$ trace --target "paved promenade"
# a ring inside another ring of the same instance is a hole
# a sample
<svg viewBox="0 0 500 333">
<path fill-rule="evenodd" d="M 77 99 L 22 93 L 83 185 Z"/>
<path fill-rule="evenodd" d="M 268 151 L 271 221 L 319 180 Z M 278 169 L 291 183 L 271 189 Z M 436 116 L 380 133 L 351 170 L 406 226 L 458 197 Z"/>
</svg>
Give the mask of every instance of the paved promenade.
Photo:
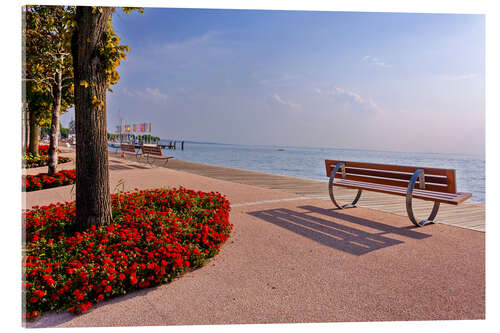
<svg viewBox="0 0 500 333">
<path fill-rule="evenodd" d="M 309 194 L 233 181 L 200 175 L 188 170 L 178 170 L 183 162 L 175 161 L 166 168 L 151 168 L 143 164 L 110 155 L 110 184 L 112 189 L 126 189 L 183 186 L 197 190 L 218 191 L 227 195 L 232 207 L 230 219 L 235 226 L 231 236 L 218 255 L 205 266 L 189 273 L 169 284 L 143 290 L 97 305 L 87 313 L 76 317 L 66 313 L 45 315 L 27 327 L 67 327 L 271 323 L 375 321 L 474 319 L 483 319 L 485 315 L 485 257 L 484 232 L 442 224 L 429 225 L 423 228 L 413 228 L 407 217 L 369 208 L 358 208 L 341 211 L 335 209 L 329 200 L 313 191 Z M 26 193 L 26 207 L 73 199 L 72 186 Z"/>
<path fill-rule="evenodd" d="M 325 175 L 325 181 L 319 181 L 259 172 L 223 167 L 190 162 L 174 160 L 169 163 L 169 168 L 214 178 L 271 189 L 274 189 L 307 197 L 325 198 L 329 199 L 327 179 Z M 458 206 L 442 204 L 436 219 L 437 223 L 445 224 L 485 232 L 485 204 L 473 202 L 469 200 Z M 375 192 L 364 191 L 358 205 L 359 206 L 407 217 L 405 197 L 389 195 Z M 416 218 L 424 219 L 429 215 L 433 206 L 433 202 L 413 199 L 413 207 Z M 341 202 L 346 203 L 351 202 L 356 195 L 357 190 L 336 187 L 335 192 L 336 198 Z"/>
</svg>

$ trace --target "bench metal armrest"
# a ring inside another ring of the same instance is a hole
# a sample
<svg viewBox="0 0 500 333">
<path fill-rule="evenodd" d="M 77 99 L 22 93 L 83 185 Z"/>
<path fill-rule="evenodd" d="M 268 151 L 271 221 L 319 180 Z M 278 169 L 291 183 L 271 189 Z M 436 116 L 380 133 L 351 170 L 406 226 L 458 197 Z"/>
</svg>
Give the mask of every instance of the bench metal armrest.
<svg viewBox="0 0 500 333">
<path fill-rule="evenodd" d="M 346 204 L 342 205 L 337 202 L 335 198 L 333 193 L 334 179 L 337 172 L 341 167 L 342 169 L 342 177 L 344 180 L 346 176 L 345 167 L 345 163 L 343 162 L 339 162 L 331 172 L 330 178 L 329 181 L 329 195 L 331 200 L 337 208 L 342 209 L 348 208 L 355 207 L 360 198 L 362 193 L 362 189 L 358 189 L 358 192 L 355 198 L 351 204 Z"/>
<path fill-rule="evenodd" d="M 408 216 L 410 220 L 415 226 L 420 227 L 433 222 L 438 212 L 440 205 L 439 201 L 435 201 L 433 208 L 428 218 L 424 220 L 417 221 L 413 213 L 412 203 L 413 195 L 413 191 L 417 178 L 419 181 L 420 189 L 425 189 L 424 170 L 422 169 L 417 169 L 410 179 L 407 190 L 406 201 L 406 207 Z"/>
</svg>

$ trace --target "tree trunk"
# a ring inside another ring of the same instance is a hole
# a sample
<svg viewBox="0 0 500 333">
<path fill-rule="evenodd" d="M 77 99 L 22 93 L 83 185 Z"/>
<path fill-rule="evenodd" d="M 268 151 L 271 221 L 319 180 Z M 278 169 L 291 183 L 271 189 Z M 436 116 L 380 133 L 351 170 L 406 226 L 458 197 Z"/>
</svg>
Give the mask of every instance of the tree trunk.
<svg viewBox="0 0 500 333">
<path fill-rule="evenodd" d="M 30 153 L 34 156 L 38 156 L 39 154 L 39 148 L 38 150 L 39 144 L 40 130 L 40 126 L 35 116 L 29 115 L 29 153 Z"/>
<path fill-rule="evenodd" d="M 58 137 L 60 129 L 60 110 L 61 106 L 62 84 L 62 72 L 60 71 L 55 74 L 55 80 L 56 82 L 53 87 L 53 102 L 51 123 L 50 134 L 50 143 L 48 153 L 48 175 L 51 176 L 56 172 L 56 170 L 58 159 Z"/>
<path fill-rule="evenodd" d="M 76 209 L 77 230 L 83 230 L 93 225 L 99 226 L 108 224 L 111 220 L 111 211 L 109 181 L 106 114 L 106 90 L 108 86 L 103 56 L 99 54 L 99 48 L 104 44 L 107 27 L 107 21 L 113 9 L 105 7 L 92 13 L 92 7 L 78 6 L 76 12 L 77 27 L 72 38 L 72 49 L 74 76 L 75 109 L 76 131 Z M 95 104 L 96 99 L 102 101 L 104 105 Z M 88 87 L 83 83 L 88 83 Z"/>
<path fill-rule="evenodd" d="M 23 152 L 22 150 L 23 155 L 27 152 L 29 145 L 29 112 L 28 114 L 26 103 L 23 103 L 23 109 L 22 130 L 22 137 L 23 135 L 22 142 L 22 146 Z M 23 97 L 23 101 L 27 99 L 26 98 L 24 94 Z"/>
<path fill-rule="evenodd" d="M 24 138 L 25 144 L 23 153 L 24 155 L 27 151 L 28 153 L 30 138 L 30 115 L 29 110 L 27 107 L 24 112 L 25 112 L 25 120 L 23 125 L 25 126 L 25 140 Z"/>
</svg>

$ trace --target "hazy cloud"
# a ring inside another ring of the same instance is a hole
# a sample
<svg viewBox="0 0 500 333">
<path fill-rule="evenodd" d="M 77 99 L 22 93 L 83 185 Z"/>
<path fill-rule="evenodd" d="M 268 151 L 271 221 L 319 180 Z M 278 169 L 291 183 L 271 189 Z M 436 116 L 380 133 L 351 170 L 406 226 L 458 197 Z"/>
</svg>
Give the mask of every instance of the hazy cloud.
<svg viewBox="0 0 500 333">
<path fill-rule="evenodd" d="M 286 74 L 278 77 L 268 78 L 263 79 L 259 80 L 259 83 L 264 86 L 274 88 L 278 88 L 292 85 L 298 79 L 297 75 L 290 75 Z"/>
<path fill-rule="evenodd" d="M 275 101 L 283 105 L 285 105 L 295 110 L 299 110 L 301 109 L 301 105 L 295 103 L 289 100 L 286 100 L 282 98 L 276 93 L 275 92 L 272 96 Z"/>
<path fill-rule="evenodd" d="M 380 67 L 384 67 L 388 68 L 393 66 L 386 63 L 380 59 L 372 56 L 366 55 L 368 56 L 364 56 L 361 60 L 361 62 L 365 62 L 371 65 L 374 65 Z"/>
<path fill-rule="evenodd" d="M 158 102 L 166 102 L 168 99 L 168 95 L 164 93 L 161 92 L 160 89 L 156 88 L 151 88 L 147 87 L 143 90 L 132 90 L 125 87 L 120 89 L 120 93 L 126 96 L 146 99 Z"/>
<path fill-rule="evenodd" d="M 188 50 L 209 44 L 213 42 L 215 38 L 219 33 L 215 31 L 209 31 L 201 35 L 181 41 L 167 43 L 158 47 L 159 53 L 168 53 Z"/>
<path fill-rule="evenodd" d="M 474 74 L 470 73 L 472 74 L 466 74 L 448 75 L 449 74 L 439 75 L 439 76 L 445 79 L 450 80 L 464 80 L 471 79 L 478 76 L 476 75 L 478 74 Z"/>
<path fill-rule="evenodd" d="M 343 105 L 355 110 L 363 112 L 381 112 L 382 110 L 371 98 L 367 98 L 363 97 L 357 93 L 352 91 L 347 90 L 339 87 L 332 87 L 334 88 L 324 89 L 316 88 L 316 92 L 321 95 L 326 96 L 332 98 L 336 102 Z"/>
<path fill-rule="evenodd" d="M 149 63 L 153 71 L 158 71 L 170 73 L 177 76 L 180 70 L 186 73 L 193 73 L 202 70 L 212 70 L 218 68 L 223 61 L 234 55 L 233 44 L 224 42 L 220 37 L 224 33 L 216 31 L 209 31 L 199 35 L 186 38 L 181 40 L 165 42 L 161 44 L 155 44 L 151 45 L 146 49 L 140 50 L 143 56 L 142 60 Z M 158 64 L 164 64 L 164 68 L 158 68 Z M 198 73 L 203 76 L 205 73 Z"/>
<path fill-rule="evenodd" d="M 145 91 L 146 95 L 151 97 L 157 100 L 161 101 L 165 101 L 168 99 L 168 95 L 165 94 L 161 92 L 160 91 L 158 88 L 146 88 Z"/>
</svg>

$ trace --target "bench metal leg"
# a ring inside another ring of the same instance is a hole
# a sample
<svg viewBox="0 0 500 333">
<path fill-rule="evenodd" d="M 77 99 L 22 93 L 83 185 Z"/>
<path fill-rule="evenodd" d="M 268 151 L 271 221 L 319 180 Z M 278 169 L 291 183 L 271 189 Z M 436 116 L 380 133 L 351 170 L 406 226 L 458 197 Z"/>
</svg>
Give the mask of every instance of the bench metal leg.
<svg viewBox="0 0 500 333">
<path fill-rule="evenodd" d="M 422 169 L 418 169 L 413 175 L 409 183 L 407 191 L 406 202 L 406 207 L 409 219 L 415 226 L 420 227 L 429 224 L 433 223 L 436 216 L 438 212 L 440 206 L 440 202 L 435 202 L 432 210 L 428 218 L 424 220 L 417 221 L 413 213 L 412 202 L 412 195 L 414 186 L 419 176 L 423 171 Z"/>
<path fill-rule="evenodd" d="M 154 163 L 154 159 L 150 158 L 147 154 L 146 159 L 146 163 L 150 165 L 151 169 L 153 167 Z"/>
<path fill-rule="evenodd" d="M 335 175 L 340 167 L 345 163 L 342 162 L 338 163 L 332 171 L 331 174 L 329 181 L 329 195 L 331 200 L 337 208 L 341 209 L 350 208 L 356 207 L 356 205 L 360 198 L 362 194 L 362 190 L 358 190 L 357 194 L 355 198 L 351 204 L 346 204 L 342 205 L 338 203 L 335 199 L 333 192 L 334 181 Z"/>
</svg>

